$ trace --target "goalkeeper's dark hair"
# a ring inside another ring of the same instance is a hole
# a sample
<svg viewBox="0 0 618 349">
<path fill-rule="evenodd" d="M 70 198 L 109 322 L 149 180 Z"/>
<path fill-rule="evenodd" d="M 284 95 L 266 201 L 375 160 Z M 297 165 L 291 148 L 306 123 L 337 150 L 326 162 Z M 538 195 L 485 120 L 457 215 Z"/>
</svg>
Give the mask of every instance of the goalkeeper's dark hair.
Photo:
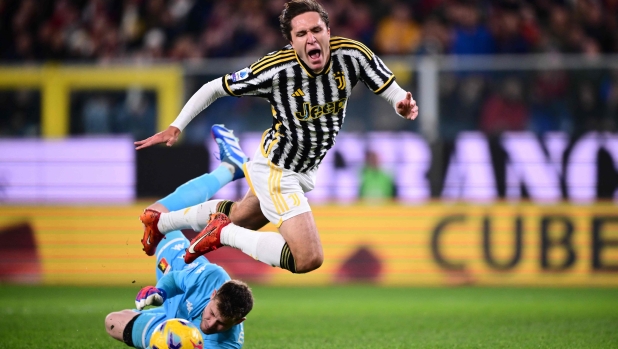
<svg viewBox="0 0 618 349">
<path fill-rule="evenodd" d="M 291 23 L 292 19 L 297 16 L 307 12 L 317 12 L 324 22 L 327 28 L 329 28 L 329 18 L 328 14 L 322 6 L 317 2 L 313 0 L 293 0 L 286 3 L 282 12 L 279 17 L 280 25 L 280 29 L 284 38 L 288 41 L 291 41 L 291 32 L 292 28 Z"/>
<path fill-rule="evenodd" d="M 217 300 L 217 307 L 221 316 L 226 319 L 232 319 L 235 321 L 244 317 L 252 310 L 253 304 L 253 299 L 252 292 L 246 283 L 238 280 L 229 280 L 222 285 L 218 290 L 213 300 Z"/>
</svg>

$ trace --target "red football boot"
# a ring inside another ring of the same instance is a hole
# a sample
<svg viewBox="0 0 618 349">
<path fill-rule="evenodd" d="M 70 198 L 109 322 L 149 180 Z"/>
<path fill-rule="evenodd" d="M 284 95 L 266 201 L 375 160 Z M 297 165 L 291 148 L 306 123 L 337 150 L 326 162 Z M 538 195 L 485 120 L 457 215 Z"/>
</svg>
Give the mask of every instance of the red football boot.
<svg viewBox="0 0 618 349">
<path fill-rule="evenodd" d="M 224 227 L 231 223 L 230 219 L 223 213 L 210 214 L 210 220 L 208 224 L 191 242 L 189 247 L 185 251 L 185 255 L 184 259 L 186 264 L 193 262 L 196 258 L 209 252 L 213 251 L 222 246 L 220 239 L 221 232 Z"/>
<path fill-rule="evenodd" d="M 157 225 L 159 221 L 160 216 L 160 212 L 155 210 L 147 209 L 140 215 L 140 219 L 144 226 L 144 234 L 142 240 L 143 249 L 148 256 L 151 256 L 155 254 L 156 248 L 160 241 L 165 237 L 158 229 Z"/>
</svg>

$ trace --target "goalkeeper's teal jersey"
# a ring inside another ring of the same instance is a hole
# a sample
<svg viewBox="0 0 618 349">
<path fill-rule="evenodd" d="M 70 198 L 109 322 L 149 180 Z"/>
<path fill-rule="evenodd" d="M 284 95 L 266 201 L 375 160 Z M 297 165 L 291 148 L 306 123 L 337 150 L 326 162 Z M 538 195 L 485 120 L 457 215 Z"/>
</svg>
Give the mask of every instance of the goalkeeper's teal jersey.
<svg viewBox="0 0 618 349">
<path fill-rule="evenodd" d="M 226 271 L 218 265 L 210 263 L 205 257 L 200 257 L 190 264 L 186 265 L 183 258 L 185 248 L 190 244 L 179 231 L 178 234 L 167 234 L 167 238 L 161 242 L 156 254 L 158 265 L 157 275 L 159 280 L 155 287 L 166 290 L 168 298 L 164 303 L 162 307 L 168 319 L 173 318 L 182 318 L 192 321 L 199 329 L 203 310 L 210 301 L 211 294 L 230 278 Z M 243 323 L 241 323 L 224 332 L 208 335 L 203 333 L 204 341 L 204 348 L 241 348 L 244 341 Z M 165 269 L 169 272 L 164 274 Z"/>
</svg>

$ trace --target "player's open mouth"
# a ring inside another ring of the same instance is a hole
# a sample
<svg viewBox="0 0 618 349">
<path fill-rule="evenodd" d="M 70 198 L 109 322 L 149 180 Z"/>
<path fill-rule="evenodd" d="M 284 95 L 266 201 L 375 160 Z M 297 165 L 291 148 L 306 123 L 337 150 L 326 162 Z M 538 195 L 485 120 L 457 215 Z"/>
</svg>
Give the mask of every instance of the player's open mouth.
<svg viewBox="0 0 618 349">
<path fill-rule="evenodd" d="M 321 56 L 321 50 L 317 49 L 313 49 L 309 51 L 308 50 L 308 55 L 311 60 L 318 60 Z"/>
</svg>

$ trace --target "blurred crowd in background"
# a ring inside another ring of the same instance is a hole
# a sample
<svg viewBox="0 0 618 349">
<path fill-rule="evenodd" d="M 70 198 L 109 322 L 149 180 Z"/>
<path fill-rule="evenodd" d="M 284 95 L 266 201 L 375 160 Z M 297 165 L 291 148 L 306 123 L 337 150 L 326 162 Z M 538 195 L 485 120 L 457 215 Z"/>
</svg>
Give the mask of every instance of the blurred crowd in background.
<svg viewBox="0 0 618 349">
<path fill-rule="evenodd" d="M 0 64 L 47 63 L 51 62 L 104 64 L 112 62 L 144 63 L 163 61 L 183 62 L 213 58 L 248 56 L 258 57 L 287 45 L 280 32 L 278 18 L 286 0 L 0 0 Z M 474 55 L 548 53 L 592 56 L 618 53 L 618 0 L 409 0 L 322 0 L 330 16 L 331 34 L 360 40 L 382 56 L 447 54 L 458 55 Z M 508 130 L 531 130 L 539 133 L 556 130 L 572 133 L 592 129 L 615 130 L 618 123 L 618 71 L 587 72 L 578 75 L 563 71 L 547 71 L 521 75 L 491 76 L 484 74 L 440 74 L 440 106 L 441 136 L 448 140 L 461 130 L 480 130 L 492 134 Z M 99 134 L 132 132 L 136 139 L 156 130 L 154 121 L 144 122 L 156 118 L 155 95 L 133 90 L 105 95 L 90 95 L 76 92 L 71 105 L 71 134 Z M 36 91 L 0 91 L 0 136 L 35 136 L 40 133 L 37 102 L 41 95 Z M 376 115 L 360 115 L 361 123 L 352 122 L 351 130 L 416 130 L 416 126 L 392 121 L 376 122 Z M 364 97 L 359 99 L 359 111 L 368 110 Z M 245 126 L 245 130 L 264 130 L 263 123 L 254 126 Z M 192 89 L 207 81 L 199 80 L 189 85 Z M 196 131 L 196 142 L 202 133 Z"/>
<path fill-rule="evenodd" d="M 50 60 L 99 62 L 116 59 L 144 60 L 165 58 L 175 60 L 199 59 L 211 57 L 260 56 L 287 44 L 280 34 L 278 17 L 286 0 L 57 0 L 53 1 L 27 0 L 0 0 L 0 60 L 19 63 Z M 332 34 L 360 40 L 380 54 L 517 54 L 537 52 L 596 53 L 618 52 L 618 0 L 528 0 L 380 0 L 323 0 L 323 4 L 330 15 Z"/>
</svg>

